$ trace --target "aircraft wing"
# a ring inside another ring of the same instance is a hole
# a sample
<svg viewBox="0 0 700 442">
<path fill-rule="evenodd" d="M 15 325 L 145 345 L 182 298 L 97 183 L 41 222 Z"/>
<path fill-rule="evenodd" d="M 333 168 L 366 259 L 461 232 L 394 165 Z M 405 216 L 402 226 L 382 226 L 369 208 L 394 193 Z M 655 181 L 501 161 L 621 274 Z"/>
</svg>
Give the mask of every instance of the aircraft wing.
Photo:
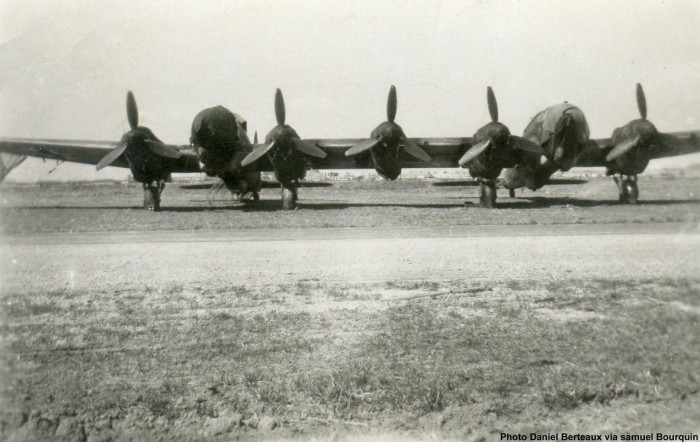
<svg viewBox="0 0 700 442">
<path fill-rule="evenodd" d="M 686 132 L 659 133 L 660 142 L 651 154 L 651 159 L 656 159 L 700 152 L 700 131 L 690 131 Z M 603 139 L 591 139 L 581 153 L 576 162 L 576 167 L 600 167 L 605 166 L 609 163 L 604 159 L 613 148 L 613 146 L 610 138 Z"/>
<path fill-rule="evenodd" d="M 462 138 L 408 138 L 424 149 L 431 158 L 431 161 L 424 162 L 404 153 L 402 159 L 402 167 L 409 168 L 447 168 L 458 167 L 458 162 L 461 157 L 471 146 L 471 138 L 466 137 Z M 304 141 L 312 143 L 322 150 L 327 154 L 326 158 L 309 158 L 311 169 L 361 169 L 372 168 L 368 155 L 358 155 L 354 157 L 346 157 L 344 152 L 364 139 L 305 139 Z"/>
<path fill-rule="evenodd" d="M 685 132 L 665 133 L 659 134 L 662 140 L 662 144 L 657 151 L 653 153 L 652 158 L 654 159 L 681 155 L 700 152 L 700 131 L 689 131 Z"/>
<path fill-rule="evenodd" d="M 0 152 L 11 154 L 79 163 L 97 165 L 102 158 L 111 150 L 117 146 L 120 142 L 102 141 L 89 141 L 42 139 L 0 138 Z M 182 146 L 177 148 L 183 153 L 179 159 L 171 159 L 172 165 L 172 172 L 178 173 L 200 172 L 199 162 L 195 153 L 187 146 Z M 121 167 L 130 167 L 124 157 L 120 157 L 110 166 Z"/>
</svg>

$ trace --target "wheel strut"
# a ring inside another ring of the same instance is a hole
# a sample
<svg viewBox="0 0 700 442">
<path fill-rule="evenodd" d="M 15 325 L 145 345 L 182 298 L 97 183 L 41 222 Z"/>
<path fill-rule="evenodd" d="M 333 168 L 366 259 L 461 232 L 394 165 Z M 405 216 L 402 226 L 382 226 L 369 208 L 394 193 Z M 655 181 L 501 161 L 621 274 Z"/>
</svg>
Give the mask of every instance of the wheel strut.
<svg viewBox="0 0 700 442">
<path fill-rule="evenodd" d="M 164 180 L 161 180 L 148 183 L 143 183 L 144 195 L 144 209 L 151 211 L 160 211 L 160 204 L 162 191 L 164 190 L 165 184 Z"/>
<path fill-rule="evenodd" d="M 297 205 L 298 196 L 297 191 L 297 184 L 294 182 L 288 182 L 286 183 L 282 183 L 281 188 L 281 192 L 282 204 L 283 210 L 296 210 L 298 206 Z"/>
</svg>

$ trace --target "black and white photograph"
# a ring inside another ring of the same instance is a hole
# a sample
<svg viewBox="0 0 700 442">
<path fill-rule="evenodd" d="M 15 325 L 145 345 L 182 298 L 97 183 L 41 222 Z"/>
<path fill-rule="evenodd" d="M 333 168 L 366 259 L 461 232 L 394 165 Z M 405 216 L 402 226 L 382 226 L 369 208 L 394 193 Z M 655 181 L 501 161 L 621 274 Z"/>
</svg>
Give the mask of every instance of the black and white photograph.
<svg viewBox="0 0 700 442">
<path fill-rule="evenodd" d="M 0 441 L 228 441 L 699 441 L 700 431 L 700 2 L 693 0 L 461 0 L 202 0 L 0 0 Z"/>
</svg>

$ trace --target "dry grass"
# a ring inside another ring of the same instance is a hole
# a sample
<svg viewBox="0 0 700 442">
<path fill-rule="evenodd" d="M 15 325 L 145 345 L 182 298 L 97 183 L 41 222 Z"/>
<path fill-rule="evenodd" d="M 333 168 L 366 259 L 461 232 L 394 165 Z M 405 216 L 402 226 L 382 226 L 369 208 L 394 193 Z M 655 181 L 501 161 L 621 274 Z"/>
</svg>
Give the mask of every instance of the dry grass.
<svg viewBox="0 0 700 442">
<path fill-rule="evenodd" d="M 541 431 L 562 431 L 546 426 L 549 416 L 572 413 L 591 404 L 611 407 L 625 399 L 641 405 L 693 397 L 700 389 L 700 336 L 696 330 L 700 305 L 700 280 L 603 280 L 505 281 L 477 289 L 466 281 L 389 283 L 384 286 L 332 284 L 304 280 L 287 286 L 250 288 L 225 286 L 203 289 L 197 286 L 142 287 L 138 290 L 97 292 L 4 293 L 0 307 L 3 377 L 0 437 L 9 435 L 34 409 L 56 422 L 65 416 L 78 415 L 88 432 L 100 433 L 99 423 L 108 420 L 112 432 L 136 431 L 147 439 L 160 433 L 156 421 L 179 430 L 170 437 L 205 434 L 208 418 L 234 415 L 242 422 L 269 415 L 286 436 L 323 430 L 328 425 L 338 429 L 367 426 L 412 432 L 439 431 L 445 436 L 461 437 L 471 430 L 496 431 L 497 425 L 528 429 L 537 421 Z M 252 430 L 244 425 L 235 430 L 246 435 Z"/>
</svg>

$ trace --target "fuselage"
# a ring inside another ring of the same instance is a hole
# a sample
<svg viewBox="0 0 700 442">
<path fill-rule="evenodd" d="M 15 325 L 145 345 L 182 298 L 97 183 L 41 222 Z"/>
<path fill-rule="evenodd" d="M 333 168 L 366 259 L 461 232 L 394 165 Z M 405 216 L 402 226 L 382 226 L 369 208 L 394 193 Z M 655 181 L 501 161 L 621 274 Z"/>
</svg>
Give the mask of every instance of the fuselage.
<svg viewBox="0 0 700 442">
<path fill-rule="evenodd" d="M 535 115 L 524 131 L 524 137 L 544 148 L 546 159 L 557 166 L 559 170 L 568 171 L 575 163 L 576 157 L 578 156 L 590 137 L 590 130 L 584 114 L 581 109 L 567 102 L 551 106 Z"/>
<path fill-rule="evenodd" d="M 541 146 L 544 151 L 544 156 L 523 151 L 523 164 L 513 169 L 508 169 L 504 175 L 503 183 L 505 187 L 512 189 L 525 186 L 533 190 L 539 189 L 547 183 L 552 174 L 559 170 L 566 171 L 575 165 L 577 158 L 589 140 L 590 132 L 588 124 L 583 112 L 580 108 L 565 102 L 547 108 L 534 116 L 524 131 L 523 137 Z"/>
<path fill-rule="evenodd" d="M 241 161 L 251 149 L 251 144 L 247 134 L 245 120 L 221 106 L 217 106 L 200 111 L 195 117 L 193 122 L 190 141 L 200 161 L 202 170 L 209 176 L 216 176 L 222 179 L 228 189 L 232 191 L 244 193 L 248 191 L 259 190 L 261 182 L 259 171 L 249 170 L 241 166 Z"/>
</svg>

